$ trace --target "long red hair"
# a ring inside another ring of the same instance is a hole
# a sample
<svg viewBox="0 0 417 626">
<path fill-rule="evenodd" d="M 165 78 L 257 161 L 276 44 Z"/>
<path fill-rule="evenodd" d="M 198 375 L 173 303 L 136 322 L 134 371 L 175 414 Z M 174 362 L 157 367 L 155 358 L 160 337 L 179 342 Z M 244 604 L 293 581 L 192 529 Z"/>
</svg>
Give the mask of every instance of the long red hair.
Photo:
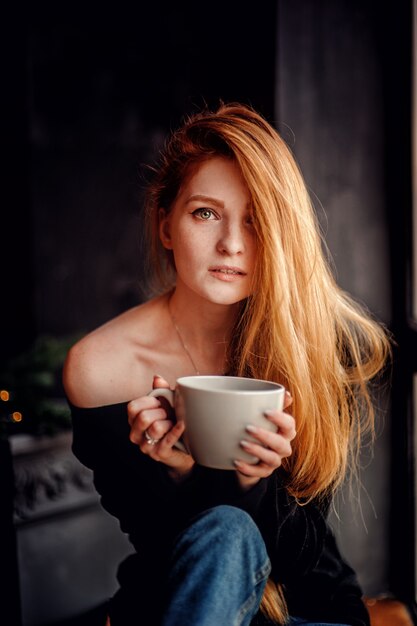
<svg viewBox="0 0 417 626">
<path fill-rule="evenodd" d="M 355 471 L 360 444 L 364 433 L 374 433 L 374 413 L 369 388 L 369 382 L 383 370 L 390 352 L 390 340 L 386 329 L 336 284 L 307 189 L 295 160 L 288 147 L 273 126 L 249 106 L 222 103 L 215 111 L 204 111 L 189 117 L 167 141 L 149 188 L 146 206 L 151 244 L 151 260 L 161 284 L 167 286 L 175 280 L 175 270 L 172 259 L 159 241 L 159 208 L 169 211 L 186 177 L 196 163 L 219 155 L 232 159 L 239 165 L 251 195 L 254 220 L 260 250 L 254 293 L 244 302 L 229 353 L 231 370 L 237 374 L 272 380 L 283 383 L 294 397 L 293 410 L 297 426 L 297 436 L 293 443 L 293 453 L 283 464 L 288 476 L 288 489 L 301 503 L 328 495 L 340 485 L 350 467 Z M 283 599 L 272 598 L 270 585 L 263 602 L 264 610 L 282 620 L 285 616 Z"/>
</svg>

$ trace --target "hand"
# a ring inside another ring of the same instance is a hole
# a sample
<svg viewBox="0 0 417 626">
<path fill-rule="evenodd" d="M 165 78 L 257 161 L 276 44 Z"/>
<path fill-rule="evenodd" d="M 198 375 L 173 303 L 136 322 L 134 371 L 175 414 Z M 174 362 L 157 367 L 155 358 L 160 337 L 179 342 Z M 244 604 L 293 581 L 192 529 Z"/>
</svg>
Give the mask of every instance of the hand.
<svg viewBox="0 0 417 626">
<path fill-rule="evenodd" d="M 130 440 L 139 446 L 142 453 L 168 466 L 171 477 L 177 481 L 182 480 L 191 472 L 194 462 L 191 456 L 179 450 L 174 446 L 184 432 L 184 421 L 176 422 L 169 418 L 170 408 L 165 408 L 158 397 L 142 396 L 128 403 L 127 407 L 129 424 L 131 428 L 130 433 Z M 160 388 L 169 388 L 169 384 L 161 376 L 154 376 L 153 383 L 153 389 Z M 151 444 L 146 437 L 145 433 L 156 442 Z"/>
<path fill-rule="evenodd" d="M 281 466 L 282 459 L 292 455 L 291 441 L 296 437 L 295 422 L 294 417 L 285 411 L 291 405 L 293 400 L 289 392 L 286 391 L 283 411 L 268 411 L 265 415 L 273 424 L 277 426 L 277 432 L 273 432 L 260 428 L 252 426 L 247 426 L 247 433 L 258 442 L 246 440 L 241 441 L 241 446 L 246 452 L 259 459 L 258 464 L 249 464 L 240 459 L 235 459 L 235 465 L 237 469 L 237 474 L 240 485 L 243 489 L 247 489 L 254 485 L 262 478 L 271 475 L 274 470 Z"/>
</svg>

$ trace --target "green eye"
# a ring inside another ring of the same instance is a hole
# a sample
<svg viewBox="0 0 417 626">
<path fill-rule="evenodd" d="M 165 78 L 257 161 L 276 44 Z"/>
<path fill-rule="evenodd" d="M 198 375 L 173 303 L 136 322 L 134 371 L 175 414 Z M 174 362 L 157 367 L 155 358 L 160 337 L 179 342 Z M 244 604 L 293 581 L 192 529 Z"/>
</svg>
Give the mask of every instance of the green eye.
<svg viewBox="0 0 417 626">
<path fill-rule="evenodd" d="M 198 210 L 194 211 L 194 214 L 201 218 L 201 219 L 206 221 L 213 217 L 213 211 L 209 209 L 196 209 Z"/>
</svg>

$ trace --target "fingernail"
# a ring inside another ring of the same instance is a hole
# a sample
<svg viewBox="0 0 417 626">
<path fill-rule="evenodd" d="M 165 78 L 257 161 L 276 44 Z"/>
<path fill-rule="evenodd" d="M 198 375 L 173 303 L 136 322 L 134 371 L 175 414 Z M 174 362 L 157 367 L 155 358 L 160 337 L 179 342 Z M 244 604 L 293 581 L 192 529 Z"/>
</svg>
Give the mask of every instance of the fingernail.
<svg viewBox="0 0 417 626">
<path fill-rule="evenodd" d="M 241 440 L 240 443 L 241 446 L 244 447 L 249 447 L 251 445 L 250 442 L 249 442 L 245 440 Z"/>
<path fill-rule="evenodd" d="M 158 374 L 154 374 L 153 378 L 155 379 L 156 378 L 164 378 L 162 376 Z"/>
<path fill-rule="evenodd" d="M 292 397 L 291 393 L 287 390 L 286 389 L 285 394 L 287 397 Z"/>
<path fill-rule="evenodd" d="M 242 463 L 239 461 L 235 459 L 234 461 L 233 459 L 233 464 L 238 467 L 242 466 Z"/>
<path fill-rule="evenodd" d="M 247 427 L 246 425 L 246 431 L 247 431 L 251 433 L 257 433 L 259 429 L 256 427 L 252 425 L 248 425 Z"/>
</svg>

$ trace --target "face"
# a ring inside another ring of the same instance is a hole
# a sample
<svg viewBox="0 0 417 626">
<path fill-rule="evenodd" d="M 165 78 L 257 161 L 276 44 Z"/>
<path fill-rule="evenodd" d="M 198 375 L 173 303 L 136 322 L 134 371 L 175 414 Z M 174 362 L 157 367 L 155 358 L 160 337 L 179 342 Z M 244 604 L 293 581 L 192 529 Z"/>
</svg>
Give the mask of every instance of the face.
<svg viewBox="0 0 417 626">
<path fill-rule="evenodd" d="M 216 157 L 199 164 L 183 185 L 169 214 L 162 209 L 160 215 L 160 235 L 163 246 L 173 252 L 177 274 L 177 289 L 187 290 L 211 302 L 227 305 L 237 303 L 251 294 L 256 258 L 256 236 L 253 224 L 249 191 L 238 167 L 233 161 L 220 157 Z"/>
</svg>

